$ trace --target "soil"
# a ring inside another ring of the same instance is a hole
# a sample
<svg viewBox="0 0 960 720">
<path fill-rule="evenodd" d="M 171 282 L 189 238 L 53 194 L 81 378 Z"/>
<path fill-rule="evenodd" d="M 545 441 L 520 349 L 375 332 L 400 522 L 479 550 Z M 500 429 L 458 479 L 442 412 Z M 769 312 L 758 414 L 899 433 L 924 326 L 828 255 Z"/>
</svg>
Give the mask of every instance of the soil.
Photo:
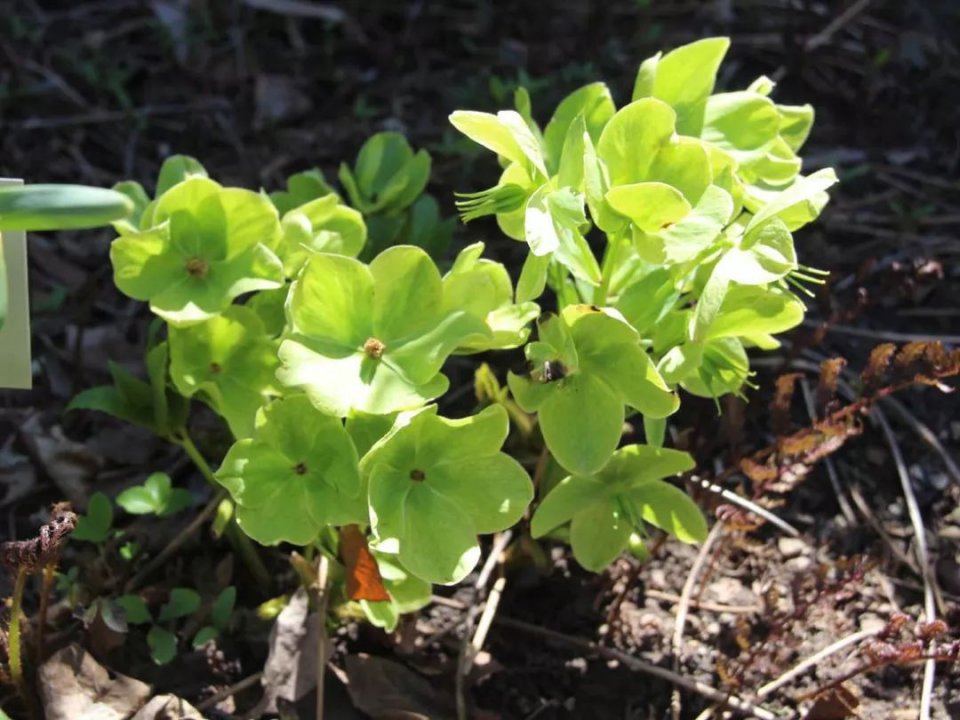
<svg viewBox="0 0 960 720">
<path fill-rule="evenodd" d="M 574 87 L 603 78 L 622 102 L 643 57 L 700 37 L 721 34 L 734 37 L 719 87 L 741 88 L 762 73 L 778 80 L 777 101 L 814 104 L 818 120 L 804 152 L 806 171 L 834 165 L 842 180 L 821 220 L 798 234 L 800 260 L 832 273 L 811 305 L 807 323 L 760 359 L 746 401 L 684 402 L 674 442 L 695 452 L 702 476 L 759 501 L 799 532 L 796 538 L 770 523 L 747 523 L 713 492 L 688 484 L 723 529 L 705 556 L 686 603 L 680 601 L 700 549 L 673 542 L 653 542 L 653 557 L 644 564 L 625 556 L 599 576 L 582 571 L 563 544 L 535 543 L 518 527 L 493 578 L 503 577 L 503 593 L 486 641 L 462 687 L 472 718 L 670 718 L 674 686 L 605 653 L 573 645 L 571 636 L 628 654 L 789 717 L 844 718 L 844 701 L 864 718 L 916 718 L 924 664 L 911 654 L 923 632 L 924 575 L 938 590 L 938 614 L 948 625 L 935 642 L 945 649 L 957 641 L 960 523 L 959 423 L 950 386 L 909 388 L 881 407 L 893 431 L 889 438 L 871 417 L 860 417 L 861 432 L 789 488 L 766 487 L 729 470 L 783 432 L 769 411 L 777 378 L 788 371 L 806 372 L 812 387 L 822 358 L 844 357 L 855 380 L 875 345 L 924 337 L 956 346 L 960 327 L 960 182 L 960 6 L 950 0 L 819 2 L 785 0 L 569 3 L 345 1 L 327 5 L 326 20 L 291 16 L 304 2 L 177 0 L 11 0 L 0 15 L 0 175 L 105 185 L 130 177 L 150 186 L 165 155 L 194 154 L 223 183 L 277 189 L 289 173 L 319 165 L 330 179 L 374 131 L 398 129 L 435 158 L 431 189 L 453 215 L 452 192 L 489 187 L 498 171 L 488 154 L 474 150 L 445 123 L 451 110 L 506 108 L 518 83 L 528 85 L 539 119 Z M 194 494 L 198 513 L 209 491 L 178 450 L 135 428 L 93 414 L 63 412 L 74 393 L 105 381 L 108 359 L 139 372 L 149 321 L 147 310 L 112 288 L 106 232 L 33 237 L 30 253 L 36 387 L 30 392 L 0 392 L 0 540 L 34 535 L 51 503 L 65 498 L 82 510 L 95 490 L 112 495 L 161 469 Z M 87 627 L 77 615 L 101 594 L 116 593 L 128 573 L 115 547 L 71 542 L 59 569 L 79 571 L 78 612 L 62 586 L 51 609 L 48 650 L 79 642 L 103 664 L 197 704 L 263 668 L 270 622 L 257 618 L 257 605 L 296 587 L 287 547 L 265 551 L 273 588 L 260 588 L 205 531 L 152 576 L 146 594 L 193 586 L 207 597 L 228 582 L 238 585 L 238 631 L 209 649 L 183 653 L 161 670 L 150 662 L 140 628 L 125 638 L 98 620 Z M 378 717 L 456 717 L 455 679 L 462 647 L 494 585 L 472 577 L 390 633 L 347 619 L 336 632 L 327 717 L 357 717 L 342 680 L 371 682 L 366 709 Z M 500 377 L 520 358 L 509 353 L 454 362 L 447 368 L 454 390 L 441 409 L 452 414 L 471 412 L 474 360 L 491 362 Z M 758 700 L 757 690 L 816 652 L 853 633 L 888 628 L 888 636 L 856 642 Z M 500 237 L 493 222 L 459 225 L 452 250 L 482 238 L 490 254 L 519 272 L 520 247 Z M 155 554 L 189 522 L 182 517 L 121 521 L 146 554 Z M 931 717 L 960 717 L 960 678 L 953 662 L 939 662 Z M 926 527 L 931 566 L 923 572 L 897 466 L 899 455 Z M 255 686 L 204 712 L 211 717 L 241 717 L 260 697 Z M 724 717 L 699 692 L 682 692 L 678 718 Z M 202 447 L 213 456 L 228 442 L 223 430 L 201 414 L 194 429 Z M 787 420 L 789 433 L 812 424 L 798 390 Z M 672 639 L 681 603 L 689 609 L 677 655 Z M 9 692 L 0 696 L 12 717 L 27 716 Z M 283 717 L 314 718 L 309 698 Z M 36 612 L 38 594 L 30 590 L 27 611 Z M 933 435 L 945 456 L 922 439 Z M 385 663 L 354 664 L 363 655 Z"/>
</svg>

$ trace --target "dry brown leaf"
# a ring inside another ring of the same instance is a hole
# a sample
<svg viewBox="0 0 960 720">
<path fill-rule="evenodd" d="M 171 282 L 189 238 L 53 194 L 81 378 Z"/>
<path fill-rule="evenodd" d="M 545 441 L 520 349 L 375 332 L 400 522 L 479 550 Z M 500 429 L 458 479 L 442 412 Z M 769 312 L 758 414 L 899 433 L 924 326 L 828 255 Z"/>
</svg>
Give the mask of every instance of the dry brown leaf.
<svg viewBox="0 0 960 720">
<path fill-rule="evenodd" d="M 72 644 L 51 656 L 39 669 L 36 676 L 38 689 L 43 705 L 46 720 L 119 720 L 132 716 L 150 696 L 150 687 L 141 681 L 116 673 L 110 673 L 79 645 Z"/>
<path fill-rule="evenodd" d="M 171 694 L 155 696 L 130 719 L 133 720 L 204 720 L 203 715 L 189 703 L 182 699 Z"/>
<path fill-rule="evenodd" d="M 376 720 L 415 720 L 421 718 L 432 720 L 447 720 L 456 716 L 451 698 L 440 695 L 428 681 L 402 664 L 382 658 L 363 654 L 347 656 L 345 660 L 345 673 L 348 679 L 347 688 L 355 707 Z"/>
</svg>

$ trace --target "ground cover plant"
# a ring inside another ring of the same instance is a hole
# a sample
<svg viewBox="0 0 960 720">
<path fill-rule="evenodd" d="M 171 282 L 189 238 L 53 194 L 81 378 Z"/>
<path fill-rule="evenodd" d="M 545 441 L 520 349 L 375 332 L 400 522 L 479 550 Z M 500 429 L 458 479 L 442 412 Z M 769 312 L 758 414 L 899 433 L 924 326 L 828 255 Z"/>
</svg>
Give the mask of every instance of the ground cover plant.
<svg viewBox="0 0 960 720">
<path fill-rule="evenodd" d="M 793 236 L 819 216 L 838 177 L 830 168 L 807 172 L 799 155 L 813 123 L 812 107 L 777 103 L 774 82 L 765 77 L 719 92 L 717 77 L 730 42 L 709 37 L 645 60 L 621 103 L 604 83 L 585 85 L 544 114 L 521 86 L 512 92 L 513 108 L 491 113 L 462 109 L 449 116 L 452 130 L 496 155 L 500 179 L 489 188 L 457 187 L 461 220 L 501 232 L 449 253 L 453 224 L 427 190 L 434 158 L 393 130 L 373 135 L 330 182 L 318 169 L 301 169 L 278 183 L 242 187 L 220 182 L 193 156 L 169 156 L 153 183 L 119 182 L 111 198 L 122 208 L 87 223 L 113 222 L 109 269 L 118 290 L 153 316 L 139 362 L 112 363 L 110 384 L 83 390 L 70 402 L 68 417 L 85 419 L 95 410 L 136 426 L 177 450 L 209 484 L 207 490 L 183 485 L 183 466 L 152 465 L 121 493 L 95 493 L 79 517 L 60 506 L 37 538 L 56 537 L 55 548 L 17 571 L 21 599 L 27 574 L 43 570 L 42 602 L 63 596 L 92 637 L 123 636 L 159 673 L 204 653 L 222 677 L 238 678 L 223 654 L 257 623 L 276 622 L 256 713 L 296 713 L 283 701 L 304 699 L 277 672 L 303 662 L 303 647 L 319 642 L 320 653 L 339 652 L 358 620 L 384 630 L 400 644 L 430 607 L 467 608 L 456 672 L 456 706 L 421 714 L 466 717 L 472 703 L 463 689 L 478 668 L 507 574 L 522 568 L 538 573 L 569 546 L 573 576 L 616 579 L 624 566 L 655 573 L 663 548 L 687 544 L 702 562 L 720 533 L 757 533 L 772 494 L 789 494 L 812 464 L 860 432 L 856 417 L 895 390 L 920 382 L 940 387 L 959 367 L 956 356 L 933 346 L 890 348 L 872 358 L 853 406 L 837 411 L 841 365 L 825 363 L 817 394 L 817 427 L 791 435 L 787 381 L 777 381 L 776 445 L 737 461 L 756 503 L 743 499 L 711 521 L 712 497 L 690 492 L 710 470 L 686 436 L 692 412 L 726 420 L 747 395 L 767 387 L 750 360 L 784 349 L 780 336 L 802 323 L 826 277 Z M 809 592 L 798 583 L 791 610 L 772 610 L 770 628 L 739 626 L 733 642 L 745 653 L 721 666 L 725 691 L 686 688 L 749 715 L 770 716 L 745 681 L 807 610 L 865 576 L 854 564 Z M 227 540 L 236 570 L 218 567 L 214 583 L 181 577 L 156 590 L 150 580 L 181 574 L 167 565 L 199 531 Z M 905 620 L 876 634 L 891 646 L 856 672 L 956 657 L 928 606 L 918 647 L 893 640 Z M 34 686 L 50 712 L 42 675 L 23 677 L 18 623 L 22 599 L 12 610 L 8 669 L 21 697 L 13 709 L 36 714 Z M 74 567 L 54 579 L 63 539 L 117 579 L 105 582 Z M 151 543 L 142 530 L 175 521 L 184 527 L 166 545 Z M 323 664 L 314 664 L 315 714 L 324 713 Z M 46 609 L 27 666 L 44 660 Z M 224 696 L 243 707 L 249 684 Z M 611 616 L 629 600 L 614 586 Z M 474 154 L 476 165 L 494 167 L 494 158 Z"/>
</svg>

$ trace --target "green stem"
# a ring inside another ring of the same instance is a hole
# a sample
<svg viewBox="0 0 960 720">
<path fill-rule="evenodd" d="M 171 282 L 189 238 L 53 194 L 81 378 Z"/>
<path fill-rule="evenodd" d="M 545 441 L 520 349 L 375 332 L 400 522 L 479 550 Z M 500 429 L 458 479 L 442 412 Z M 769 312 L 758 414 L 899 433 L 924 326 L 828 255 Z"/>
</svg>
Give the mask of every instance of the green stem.
<svg viewBox="0 0 960 720">
<path fill-rule="evenodd" d="M 601 284 L 594 290 L 593 304 L 604 307 L 607 303 L 612 278 L 620 252 L 620 248 L 623 243 L 623 239 L 618 235 L 613 235 L 609 240 L 603 256 L 601 270 Z"/>
<path fill-rule="evenodd" d="M 23 674 L 21 640 L 21 621 L 23 597 L 28 573 L 26 567 L 20 567 L 17 572 L 12 599 L 11 614 L 8 635 L 8 652 L 10 676 L 14 686 L 26 701 L 26 693 L 23 684 Z"/>
<path fill-rule="evenodd" d="M 266 589 L 270 584 L 270 576 L 250 538 L 237 526 L 234 513 L 225 529 L 225 537 L 242 560 L 258 585 Z M 216 480 L 212 469 L 189 435 L 184 430 L 177 442 L 184 450 L 201 473 L 215 489 L 219 489 L 220 485 Z"/>
</svg>

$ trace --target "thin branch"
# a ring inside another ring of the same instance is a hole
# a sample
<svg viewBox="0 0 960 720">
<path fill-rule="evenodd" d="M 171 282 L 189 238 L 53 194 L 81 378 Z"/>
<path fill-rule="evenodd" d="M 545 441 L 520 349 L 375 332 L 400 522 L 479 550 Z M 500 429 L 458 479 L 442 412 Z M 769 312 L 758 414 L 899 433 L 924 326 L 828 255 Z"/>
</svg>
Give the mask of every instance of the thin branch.
<svg viewBox="0 0 960 720">
<path fill-rule="evenodd" d="M 214 515 L 220 503 L 226 495 L 226 490 L 219 490 L 199 514 L 174 537 L 150 562 L 125 584 L 124 592 L 129 593 L 141 585 L 143 581 L 164 564 L 202 527 L 204 523 Z"/>
<path fill-rule="evenodd" d="M 831 644 L 805 659 L 777 678 L 761 687 L 757 692 L 758 697 L 763 698 L 779 688 L 793 680 L 828 657 L 850 646 L 877 635 L 883 632 L 884 628 L 877 628 L 854 633 Z"/>
<path fill-rule="evenodd" d="M 823 45 L 828 43 L 836 33 L 867 8 L 872 0 L 857 0 L 848 7 L 845 11 L 841 13 L 822 30 L 812 37 L 808 39 L 804 45 L 804 52 L 810 52 Z"/>
<path fill-rule="evenodd" d="M 878 341 L 885 341 L 901 343 L 938 341 L 945 344 L 960 344 L 960 335 L 943 335 L 932 333 L 906 333 L 882 330 L 877 330 L 840 324 L 835 324 L 814 320 L 804 320 L 802 326 L 817 329 L 822 328 L 828 332 L 834 332 L 855 337 L 860 337 Z"/>
<path fill-rule="evenodd" d="M 761 720 L 777 720 L 778 716 L 771 711 L 734 695 L 723 692 L 711 686 L 632 656 L 612 648 L 599 645 L 592 641 L 572 636 L 500 615 L 494 620 L 499 625 L 542 637 L 578 650 L 584 652 L 592 653 L 609 660 L 614 660 L 635 671 L 652 675 L 702 696 L 711 701 Z"/>
<path fill-rule="evenodd" d="M 801 534 L 797 529 L 768 510 L 757 504 L 701 477 L 693 475 L 688 479 L 710 491 L 718 494 L 726 500 L 747 510 L 775 525 L 788 534 L 799 539 Z"/>
<path fill-rule="evenodd" d="M 222 690 L 203 701 L 195 705 L 196 709 L 201 712 L 215 708 L 221 702 L 245 690 L 258 684 L 262 678 L 263 672 L 257 672 Z"/>
<path fill-rule="evenodd" d="M 829 455 L 824 458 L 829 480 L 836 496 L 842 513 L 852 527 L 856 524 L 857 519 L 845 492 L 841 486 L 836 467 Z M 805 378 L 801 378 L 801 387 L 806 408 L 811 421 L 816 421 L 813 395 L 808 382 Z"/>
<path fill-rule="evenodd" d="M 677 612 L 672 640 L 673 668 L 674 672 L 678 672 L 683 648 L 683 635 L 694 589 L 713 544 L 723 532 L 723 523 L 718 522 L 713 527 L 701 546 L 683 586 Z M 681 701 L 679 689 L 675 689 L 671 701 L 671 711 L 674 720 L 679 720 L 681 708 Z"/>
<path fill-rule="evenodd" d="M 909 516 L 914 529 L 916 545 L 916 552 L 924 588 L 924 609 L 926 622 L 932 622 L 935 618 L 936 609 L 934 587 L 934 580 L 931 574 L 925 528 L 919 505 L 916 498 L 899 444 L 893 431 L 882 410 L 874 406 L 871 414 L 880 426 L 890 447 L 904 494 Z M 921 697 L 920 720 L 930 720 L 933 686 L 935 678 L 936 661 L 928 658 L 925 662 Z"/>
</svg>

